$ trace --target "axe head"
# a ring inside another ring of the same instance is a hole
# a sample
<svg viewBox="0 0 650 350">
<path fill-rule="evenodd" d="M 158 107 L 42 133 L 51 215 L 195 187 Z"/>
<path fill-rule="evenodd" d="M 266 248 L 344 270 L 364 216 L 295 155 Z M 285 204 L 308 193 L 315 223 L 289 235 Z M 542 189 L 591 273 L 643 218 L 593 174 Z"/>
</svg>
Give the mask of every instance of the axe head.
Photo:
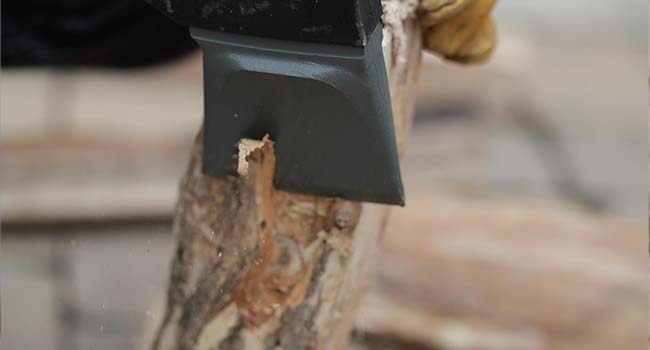
<svg viewBox="0 0 650 350">
<path fill-rule="evenodd" d="M 218 11 L 213 21 L 187 17 L 188 6 L 202 1 L 167 0 L 159 4 L 154 0 L 153 4 L 181 23 L 189 25 L 191 34 L 203 49 L 205 114 L 203 171 L 210 176 L 236 175 L 235 153 L 237 144 L 241 138 L 261 139 L 267 133 L 275 143 L 277 161 L 274 182 L 279 190 L 364 201 L 404 205 L 404 196 L 400 173 L 387 77 L 383 55 L 379 1 L 347 1 L 345 5 L 331 5 L 339 1 L 294 0 L 241 1 L 212 1 L 216 4 L 230 3 L 233 11 Z M 206 13 L 205 5 L 197 12 Z"/>
</svg>

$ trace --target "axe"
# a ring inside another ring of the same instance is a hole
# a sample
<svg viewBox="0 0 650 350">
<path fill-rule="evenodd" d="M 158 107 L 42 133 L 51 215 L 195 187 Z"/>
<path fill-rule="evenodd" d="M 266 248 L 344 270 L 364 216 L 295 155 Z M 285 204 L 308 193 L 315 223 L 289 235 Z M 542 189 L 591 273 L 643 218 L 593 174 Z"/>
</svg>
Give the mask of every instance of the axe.
<svg viewBox="0 0 650 350">
<path fill-rule="evenodd" d="M 241 138 L 261 139 L 267 133 L 275 143 L 277 158 L 274 183 L 278 189 L 307 194 L 397 205 L 404 205 L 404 195 L 399 166 L 388 83 L 382 49 L 381 0 L 144 0 L 177 22 L 190 28 L 191 37 L 203 48 L 204 82 L 204 139 L 203 172 L 210 176 L 221 177 L 236 174 L 235 147 Z"/>
</svg>

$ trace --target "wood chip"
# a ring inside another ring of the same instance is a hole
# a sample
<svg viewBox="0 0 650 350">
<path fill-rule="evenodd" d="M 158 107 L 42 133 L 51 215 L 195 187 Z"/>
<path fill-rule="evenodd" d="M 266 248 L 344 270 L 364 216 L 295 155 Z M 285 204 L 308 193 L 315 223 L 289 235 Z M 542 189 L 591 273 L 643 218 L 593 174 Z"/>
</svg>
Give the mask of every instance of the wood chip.
<svg viewBox="0 0 650 350">
<path fill-rule="evenodd" d="M 247 158 L 250 154 L 256 150 L 260 149 L 264 146 L 266 142 L 270 142 L 269 136 L 267 133 L 262 140 L 257 140 L 245 138 L 241 139 L 238 145 L 238 156 L 237 173 L 241 176 L 247 176 L 248 174 L 249 163 Z"/>
</svg>

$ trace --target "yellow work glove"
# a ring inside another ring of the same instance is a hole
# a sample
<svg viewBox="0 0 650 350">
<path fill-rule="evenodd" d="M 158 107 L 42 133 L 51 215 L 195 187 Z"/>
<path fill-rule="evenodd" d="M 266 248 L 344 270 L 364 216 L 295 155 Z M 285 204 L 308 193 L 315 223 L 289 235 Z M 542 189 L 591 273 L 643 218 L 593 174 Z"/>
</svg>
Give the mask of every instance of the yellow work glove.
<svg viewBox="0 0 650 350">
<path fill-rule="evenodd" d="M 423 31 L 423 45 L 426 50 L 447 59 L 461 63 L 475 63 L 482 62 L 488 59 L 494 48 L 496 40 L 496 31 L 495 24 L 489 13 L 497 0 L 421 0 L 418 10 Z"/>
</svg>

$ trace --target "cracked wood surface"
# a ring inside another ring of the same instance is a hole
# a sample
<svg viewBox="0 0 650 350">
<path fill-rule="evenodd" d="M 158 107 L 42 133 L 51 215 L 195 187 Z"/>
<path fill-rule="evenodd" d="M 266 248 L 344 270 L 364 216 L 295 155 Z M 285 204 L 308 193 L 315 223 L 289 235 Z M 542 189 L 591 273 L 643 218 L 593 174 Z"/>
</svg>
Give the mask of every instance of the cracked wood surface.
<svg viewBox="0 0 650 350">
<path fill-rule="evenodd" d="M 172 263 L 170 283 L 162 321 L 150 349 L 340 349 L 345 345 L 366 278 L 367 268 L 376 253 L 389 210 L 386 206 L 277 191 L 272 186 L 275 161 L 272 142 L 268 140 L 251 151 L 249 142 L 239 149 L 248 161 L 239 163 L 247 175 L 217 179 L 204 176 L 201 171 L 202 139 L 201 133 L 196 140 L 188 170 L 181 183 L 173 229 L 176 240 L 176 250 Z M 384 44 L 399 147 L 401 152 L 410 128 L 413 111 L 414 88 L 421 55 L 420 27 L 415 15 L 417 1 L 389 1 L 385 4 L 384 25 Z"/>
</svg>

